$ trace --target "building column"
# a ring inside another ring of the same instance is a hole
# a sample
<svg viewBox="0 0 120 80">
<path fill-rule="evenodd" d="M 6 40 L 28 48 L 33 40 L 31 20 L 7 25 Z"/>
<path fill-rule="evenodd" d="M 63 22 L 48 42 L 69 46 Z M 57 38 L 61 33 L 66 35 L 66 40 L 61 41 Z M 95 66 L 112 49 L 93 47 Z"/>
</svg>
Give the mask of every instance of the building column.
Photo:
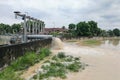
<svg viewBox="0 0 120 80">
<path fill-rule="evenodd" d="M 38 21 L 38 35 L 40 32 L 40 21 Z"/>
<path fill-rule="evenodd" d="M 29 34 L 31 34 L 31 23 L 29 22 L 31 22 L 29 18 L 28 25 L 29 26 L 28 29 Z"/>
<path fill-rule="evenodd" d="M 43 21 L 43 34 L 45 30 L 45 23 Z"/>
<path fill-rule="evenodd" d="M 41 33 L 42 31 L 42 20 L 41 22 Z"/>
<path fill-rule="evenodd" d="M 34 34 L 34 31 L 35 23 L 33 19 L 32 26 L 32 34 Z"/>
</svg>

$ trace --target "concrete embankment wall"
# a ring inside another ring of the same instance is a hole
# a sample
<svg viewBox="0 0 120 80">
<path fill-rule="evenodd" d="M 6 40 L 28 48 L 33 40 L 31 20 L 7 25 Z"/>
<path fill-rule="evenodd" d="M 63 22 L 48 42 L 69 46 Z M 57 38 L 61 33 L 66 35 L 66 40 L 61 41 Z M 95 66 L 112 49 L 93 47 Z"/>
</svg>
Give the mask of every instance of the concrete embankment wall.
<svg viewBox="0 0 120 80">
<path fill-rule="evenodd" d="M 48 39 L 46 39 L 38 40 L 30 42 L 18 44 L 10 45 L 0 46 L 0 68 L 7 64 L 10 64 L 11 61 L 14 60 L 19 57 L 24 55 L 26 52 L 33 51 L 37 51 L 37 50 L 42 48 L 49 47 L 51 45 L 52 39 L 50 38 Z"/>
</svg>

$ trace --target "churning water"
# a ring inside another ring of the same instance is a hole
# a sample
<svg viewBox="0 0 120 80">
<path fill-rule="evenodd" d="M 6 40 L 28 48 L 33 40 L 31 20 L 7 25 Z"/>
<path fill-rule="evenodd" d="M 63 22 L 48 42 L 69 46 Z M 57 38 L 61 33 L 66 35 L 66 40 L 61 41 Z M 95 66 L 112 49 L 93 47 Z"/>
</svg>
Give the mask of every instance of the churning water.
<svg viewBox="0 0 120 80">
<path fill-rule="evenodd" d="M 63 42 L 58 38 L 53 37 L 52 40 L 52 49 L 57 49 L 55 50 L 63 49 Z"/>
</svg>

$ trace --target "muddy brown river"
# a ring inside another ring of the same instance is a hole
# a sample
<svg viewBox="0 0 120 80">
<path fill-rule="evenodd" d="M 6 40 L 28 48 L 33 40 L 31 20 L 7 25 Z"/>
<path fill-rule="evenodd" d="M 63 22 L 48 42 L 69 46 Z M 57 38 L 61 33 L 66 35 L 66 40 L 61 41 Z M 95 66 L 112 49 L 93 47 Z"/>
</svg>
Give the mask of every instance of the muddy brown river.
<svg viewBox="0 0 120 80">
<path fill-rule="evenodd" d="M 75 42 L 63 42 L 63 44 L 61 43 L 59 44 L 63 45 L 61 49 L 55 49 L 55 48 L 51 50 L 55 53 L 60 52 L 62 52 L 60 51 L 67 53 L 65 54 L 76 56 L 80 56 L 82 61 L 83 62 L 88 64 L 89 66 L 86 67 L 86 69 L 77 73 L 71 73 L 67 75 L 68 77 L 68 78 L 64 80 L 120 80 L 120 40 L 104 40 L 101 45 L 92 47 L 84 46 L 77 45 Z M 60 78 L 59 80 L 61 80 Z"/>
</svg>

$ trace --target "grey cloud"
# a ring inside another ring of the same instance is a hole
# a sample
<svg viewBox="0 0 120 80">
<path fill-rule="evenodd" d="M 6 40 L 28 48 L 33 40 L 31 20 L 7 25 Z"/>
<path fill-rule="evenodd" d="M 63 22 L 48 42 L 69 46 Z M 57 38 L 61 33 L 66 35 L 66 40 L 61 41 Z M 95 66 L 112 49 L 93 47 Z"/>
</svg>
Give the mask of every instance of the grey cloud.
<svg viewBox="0 0 120 80">
<path fill-rule="evenodd" d="M 28 15 L 32 16 L 36 18 L 43 19 L 43 18 L 51 16 L 50 14 L 44 11 L 32 8 L 31 8 L 24 10 L 28 12 Z"/>
<path fill-rule="evenodd" d="M 120 24 L 119 23 L 120 19 L 119 15 L 120 17 L 120 0 L 61 0 L 50 0 L 52 1 L 51 4 L 49 0 L 42 1 L 42 0 L 36 0 L 36 2 L 34 2 L 34 0 L 30 0 L 30 4 L 28 0 L 24 1 L 26 0 L 17 1 L 15 0 L 10 3 L 10 0 L 8 0 L 9 5 L 4 2 L 2 2 L 3 0 L 0 3 L 0 11 L 1 9 L 0 17 L 1 17 L 0 21 L 1 23 L 3 19 L 4 21 L 8 18 L 9 20 L 8 20 L 7 19 L 8 23 L 12 22 L 12 21 L 14 17 L 12 16 L 14 15 L 13 12 L 15 10 L 20 10 L 22 12 L 28 12 L 30 16 L 32 16 L 36 18 L 44 20 L 46 24 L 46 27 L 51 27 L 53 26 L 53 22 L 55 22 L 56 26 L 58 26 L 60 27 L 64 25 L 66 26 L 70 23 L 78 23 L 80 21 L 84 21 L 93 20 L 97 21 L 99 26 L 102 28 L 106 29 L 116 27 L 120 28 Z M 71 3 L 75 1 L 75 3 L 73 4 Z M 37 2 L 38 1 L 38 4 Z M 56 3 L 53 3 L 54 2 Z M 79 3 L 81 4 L 78 4 Z M 15 20 L 13 21 L 14 22 Z M 10 22 L 9 21 L 10 20 Z"/>
</svg>

